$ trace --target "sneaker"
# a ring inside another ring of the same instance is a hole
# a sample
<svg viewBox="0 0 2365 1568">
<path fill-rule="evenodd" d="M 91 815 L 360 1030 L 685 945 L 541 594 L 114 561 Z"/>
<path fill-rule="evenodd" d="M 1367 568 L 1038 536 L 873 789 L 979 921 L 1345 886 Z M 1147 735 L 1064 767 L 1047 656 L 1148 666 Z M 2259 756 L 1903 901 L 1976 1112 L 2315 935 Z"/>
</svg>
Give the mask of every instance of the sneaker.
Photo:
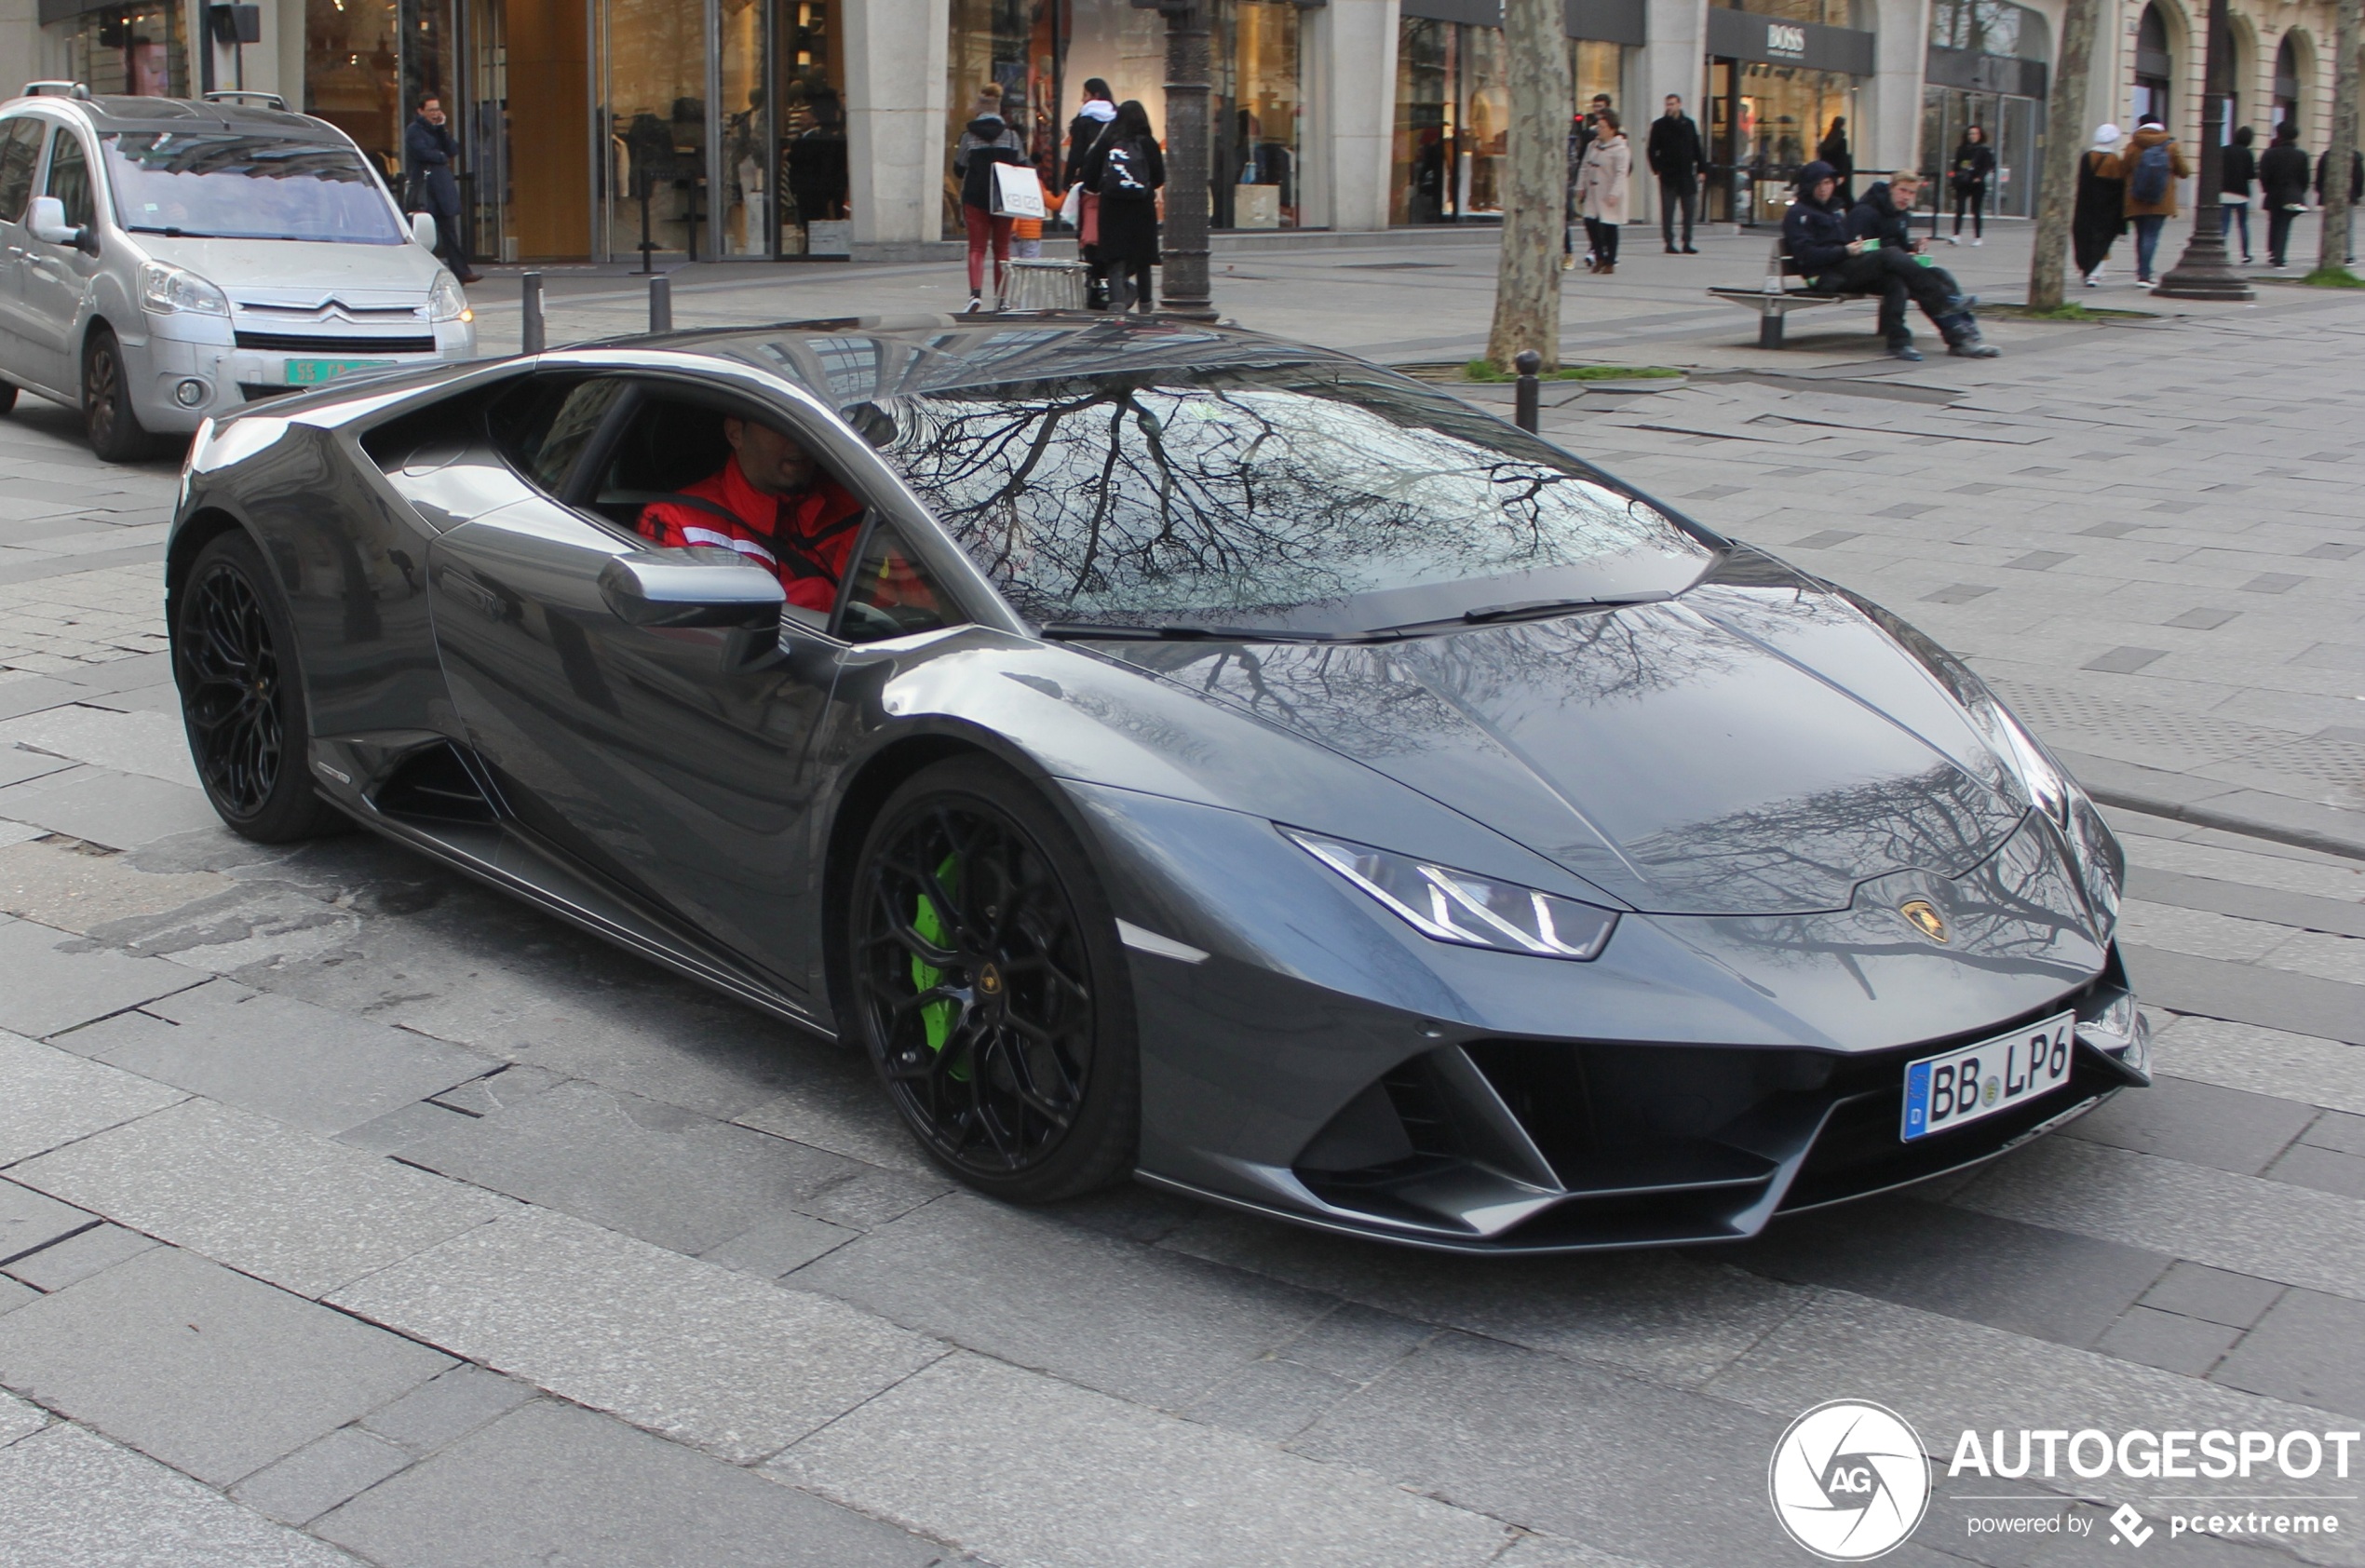
<svg viewBox="0 0 2365 1568">
<path fill-rule="evenodd" d="M 1561 264 L 1561 270 L 1566 271 L 1574 270 L 1574 255 L 1564 254 Z"/>
<path fill-rule="evenodd" d="M 1983 246 L 1983 237 L 1975 237 L 1970 243 L 1975 247 L 1980 247 Z"/>
<path fill-rule="evenodd" d="M 966 308 L 966 313 L 980 313 L 982 309 L 982 295 L 974 293 L 970 296 Z"/>
<path fill-rule="evenodd" d="M 1949 236 L 1945 237 L 1945 242 L 1951 246 L 1959 246 L 1961 242 L 1958 236 Z"/>
<path fill-rule="evenodd" d="M 1687 245 L 1683 248 L 1682 253 L 1688 255 L 1696 255 L 1701 253 L 1694 247 Z"/>
<path fill-rule="evenodd" d="M 1951 356 L 1986 359 L 2000 358 L 2000 349 L 1976 338 L 1963 340 L 1950 345 L 1949 352 Z"/>
<path fill-rule="evenodd" d="M 2088 288 L 2100 288 L 2101 284 L 2099 277 L 2094 275 L 2088 275 L 2084 280 L 2085 286 Z"/>
<path fill-rule="evenodd" d="M 1922 362 L 1925 357 L 1911 342 L 1890 345 L 1886 351 L 1889 358 L 1911 362 Z"/>
</svg>

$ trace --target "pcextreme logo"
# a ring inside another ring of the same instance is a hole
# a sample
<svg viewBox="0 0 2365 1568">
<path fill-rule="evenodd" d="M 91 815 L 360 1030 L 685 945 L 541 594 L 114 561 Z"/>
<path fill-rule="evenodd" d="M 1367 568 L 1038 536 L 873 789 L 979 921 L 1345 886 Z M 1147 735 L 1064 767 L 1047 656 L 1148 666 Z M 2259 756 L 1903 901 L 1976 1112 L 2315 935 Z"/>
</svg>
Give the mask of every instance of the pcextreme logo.
<svg viewBox="0 0 2365 1568">
<path fill-rule="evenodd" d="M 1769 1467 L 1769 1494 L 1774 1512 L 1787 1533 L 1804 1549 L 1831 1561 L 1857 1562 L 1880 1557 L 1905 1541 L 1920 1524 L 1931 1496 L 1929 1465 L 1917 1434 L 1903 1418 L 1882 1405 L 1841 1399 L 1816 1407 L 1796 1419 L 1777 1440 Z"/>
</svg>

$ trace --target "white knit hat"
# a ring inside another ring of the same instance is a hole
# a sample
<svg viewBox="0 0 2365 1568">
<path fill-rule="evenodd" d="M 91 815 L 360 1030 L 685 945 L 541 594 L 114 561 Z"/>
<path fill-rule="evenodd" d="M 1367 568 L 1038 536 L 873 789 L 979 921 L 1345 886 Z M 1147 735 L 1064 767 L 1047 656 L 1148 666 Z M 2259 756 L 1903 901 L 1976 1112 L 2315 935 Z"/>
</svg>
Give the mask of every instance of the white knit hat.
<svg viewBox="0 0 2365 1568">
<path fill-rule="evenodd" d="M 2098 127 L 2094 134 L 2094 141 L 2098 145 L 2115 143 L 2123 134 L 2115 124 L 2105 123 Z"/>
</svg>

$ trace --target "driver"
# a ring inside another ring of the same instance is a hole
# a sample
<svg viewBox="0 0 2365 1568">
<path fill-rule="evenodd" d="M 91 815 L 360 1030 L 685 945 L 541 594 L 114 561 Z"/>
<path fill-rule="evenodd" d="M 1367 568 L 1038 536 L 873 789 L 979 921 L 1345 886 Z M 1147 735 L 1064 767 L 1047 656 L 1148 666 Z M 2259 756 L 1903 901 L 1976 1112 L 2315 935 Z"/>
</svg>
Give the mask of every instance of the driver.
<svg viewBox="0 0 2365 1568">
<path fill-rule="evenodd" d="M 782 581 L 790 603 L 827 615 L 831 609 L 864 514 L 862 503 L 819 467 L 809 452 L 790 434 L 764 424 L 725 416 L 722 427 L 733 454 L 710 477 L 642 507 L 638 532 L 661 547 L 718 546 L 730 548 L 770 567 Z"/>
</svg>

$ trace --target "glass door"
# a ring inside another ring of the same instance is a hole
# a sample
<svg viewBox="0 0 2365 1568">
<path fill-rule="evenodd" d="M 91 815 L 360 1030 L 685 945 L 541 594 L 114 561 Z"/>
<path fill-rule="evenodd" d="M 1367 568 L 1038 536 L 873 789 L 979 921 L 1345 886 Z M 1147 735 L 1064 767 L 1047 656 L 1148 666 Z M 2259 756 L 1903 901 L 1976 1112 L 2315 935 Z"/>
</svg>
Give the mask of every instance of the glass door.
<svg viewBox="0 0 2365 1568">
<path fill-rule="evenodd" d="M 601 239 L 603 258 L 696 258 L 711 252 L 707 161 L 707 7 L 677 0 L 604 0 L 600 20 L 599 126 L 603 142 Z"/>
<path fill-rule="evenodd" d="M 508 216 L 512 192 L 509 169 L 508 100 L 506 7 L 502 0 L 464 0 L 460 29 L 466 69 L 466 113 L 458 117 L 463 152 L 465 218 L 470 229 L 470 254 L 480 260 L 518 261 L 520 247 Z"/>
</svg>

